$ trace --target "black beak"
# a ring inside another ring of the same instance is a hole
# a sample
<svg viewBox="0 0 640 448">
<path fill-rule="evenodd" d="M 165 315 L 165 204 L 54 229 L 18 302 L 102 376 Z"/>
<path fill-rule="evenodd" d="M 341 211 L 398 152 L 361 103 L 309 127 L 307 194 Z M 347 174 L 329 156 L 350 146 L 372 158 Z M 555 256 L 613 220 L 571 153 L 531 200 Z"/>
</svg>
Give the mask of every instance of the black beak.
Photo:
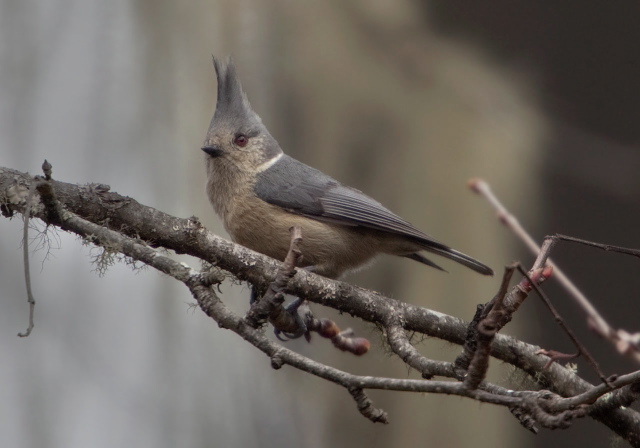
<svg viewBox="0 0 640 448">
<path fill-rule="evenodd" d="M 203 151 L 212 157 L 218 157 L 222 155 L 223 155 L 223 151 L 219 146 L 215 145 L 208 145 L 210 146 L 205 146 L 201 148 Z"/>
</svg>

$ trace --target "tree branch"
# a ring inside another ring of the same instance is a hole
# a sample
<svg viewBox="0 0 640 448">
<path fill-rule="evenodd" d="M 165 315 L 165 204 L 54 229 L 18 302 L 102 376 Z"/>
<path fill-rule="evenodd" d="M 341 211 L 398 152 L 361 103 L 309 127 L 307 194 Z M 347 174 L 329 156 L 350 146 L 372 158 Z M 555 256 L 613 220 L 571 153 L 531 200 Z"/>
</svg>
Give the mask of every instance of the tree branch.
<svg viewBox="0 0 640 448">
<path fill-rule="evenodd" d="M 189 289 L 203 311 L 222 327 L 231 330 L 270 357 L 273 368 L 278 368 L 286 364 L 344 387 L 354 398 L 361 413 L 373 421 L 386 421 L 386 414 L 374 406 L 364 393 L 366 389 L 451 394 L 521 410 L 544 427 L 564 427 L 574 418 L 589 415 L 604 423 L 635 446 L 640 446 L 640 415 L 634 410 L 611 405 L 611 395 L 601 386 L 595 387 L 557 364 L 544 368 L 547 358 L 536 354 L 539 348 L 497 333 L 490 345 L 490 355 L 522 369 L 551 391 L 513 391 L 483 381 L 471 389 L 461 382 L 386 378 L 354 375 L 320 363 L 294 352 L 271 340 L 241 317 L 231 312 L 217 296 L 211 285 L 219 277 L 189 268 L 154 249 L 160 247 L 195 256 L 264 291 L 275 278 L 281 263 L 213 235 L 201 226 L 197 218 L 180 219 L 143 205 L 132 199 L 110 192 L 108 186 L 93 184 L 81 186 L 50 180 L 47 183 L 59 204 L 57 218 L 41 202 L 33 205 L 33 215 L 48 224 L 54 225 L 147 264 L 184 283 Z M 413 348 L 405 332 L 415 332 L 459 344 L 465 341 L 466 324 L 460 319 L 424 308 L 397 301 L 352 285 L 320 277 L 298 269 L 283 290 L 288 293 L 349 314 L 382 327 L 394 352 L 426 377 L 438 376 L 456 378 L 452 363 L 428 360 Z M 0 200 L 3 216 L 26 212 L 25 197 L 33 180 L 28 174 L 0 167 Z M 614 404 L 631 402 L 637 398 L 637 377 L 622 376 L 611 383 L 617 392 Z M 527 288 L 518 288 L 517 294 L 528 294 Z"/>
</svg>

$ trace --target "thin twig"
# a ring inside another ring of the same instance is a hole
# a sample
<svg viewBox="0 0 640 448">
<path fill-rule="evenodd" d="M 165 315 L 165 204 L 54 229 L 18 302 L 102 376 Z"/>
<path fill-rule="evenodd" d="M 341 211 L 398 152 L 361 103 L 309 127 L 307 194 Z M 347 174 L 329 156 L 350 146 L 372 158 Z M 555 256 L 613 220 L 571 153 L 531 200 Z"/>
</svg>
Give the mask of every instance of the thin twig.
<svg viewBox="0 0 640 448">
<path fill-rule="evenodd" d="M 506 208 L 493 193 L 488 183 L 481 179 L 471 179 L 468 183 L 469 188 L 480 195 L 489 202 L 490 205 L 496 210 L 498 219 L 519 237 L 531 251 L 532 253 L 536 255 L 540 253 L 540 248 L 533 238 L 532 238 L 520 224 L 517 218 L 509 212 Z"/>
<path fill-rule="evenodd" d="M 30 273 L 29 254 L 29 239 L 28 235 L 29 227 L 29 223 L 31 212 L 31 206 L 34 199 L 34 194 L 37 183 L 34 179 L 29 188 L 29 192 L 27 196 L 25 211 L 23 217 L 24 221 L 23 228 L 23 262 L 27 295 L 27 301 L 29 305 L 29 323 L 25 332 L 20 332 L 16 335 L 19 337 L 28 337 L 31 333 L 34 327 L 34 323 L 35 299 L 32 292 Z"/>
<path fill-rule="evenodd" d="M 403 327 L 398 323 L 386 323 L 385 329 L 387 340 L 392 351 L 397 355 L 409 366 L 420 372 L 423 378 L 427 379 L 431 379 L 435 376 L 455 377 L 452 363 L 443 361 L 429 359 L 420 353 L 411 343 Z"/>
<path fill-rule="evenodd" d="M 578 350 L 585 358 L 593 368 L 604 383 L 610 386 L 607 378 L 601 370 L 597 362 L 587 349 L 585 345 L 579 340 L 563 319 L 544 291 L 535 284 L 530 278 L 527 272 L 519 264 L 518 269 L 531 283 L 535 291 L 549 311 L 553 315 L 554 319 L 572 341 Z M 548 251 L 550 251 L 551 247 L 546 245 Z"/>
<path fill-rule="evenodd" d="M 491 345 L 497 332 L 502 328 L 500 324 L 506 320 L 504 315 L 508 312 L 503 306 L 503 303 L 507 294 L 508 287 L 515 269 L 512 265 L 506 267 L 502 282 L 498 292 L 492 300 L 485 308 L 488 312 L 483 312 L 484 317 L 477 324 L 475 337 L 476 346 L 469 364 L 464 382 L 465 387 L 470 390 L 475 390 L 485 378 L 489 365 L 490 351 Z"/>
<path fill-rule="evenodd" d="M 605 251 L 611 251 L 633 256 L 640 258 L 640 249 L 634 249 L 618 246 L 594 242 L 570 236 L 559 234 L 553 235 L 559 240 L 578 243 L 584 245 L 601 249 Z"/>
<path fill-rule="evenodd" d="M 494 194 L 488 184 L 483 180 L 479 179 L 475 179 L 469 182 L 470 188 L 488 201 L 494 208 L 497 211 L 498 219 L 518 236 L 535 255 L 541 254 L 541 248 L 529 234 L 520 224 L 516 217 L 510 213 Z M 556 278 L 587 313 L 588 315 L 593 316 L 597 324 L 603 328 L 607 328 L 608 326 L 605 321 L 570 279 L 549 259 L 547 263 L 554 268 Z"/>
<path fill-rule="evenodd" d="M 572 408 L 584 404 L 593 404 L 601 400 L 607 402 L 608 400 L 607 395 L 611 393 L 611 388 L 618 390 L 628 386 L 635 386 L 636 399 L 640 398 L 637 396 L 640 392 L 638 389 L 640 386 L 640 371 L 635 372 L 609 379 L 609 385 L 603 383 L 588 390 L 580 394 L 565 398 L 561 398 L 557 400 L 549 406 L 550 410 L 554 411 L 560 411 Z M 628 402 L 623 406 L 628 406 L 632 403 Z"/>
<path fill-rule="evenodd" d="M 380 409 L 376 408 L 361 388 L 352 387 L 348 390 L 356 402 L 357 407 L 361 414 L 374 423 L 378 423 L 389 424 L 387 412 Z"/>
<path fill-rule="evenodd" d="M 458 379 L 466 378 L 471 361 L 476 351 L 478 342 L 478 326 L 483 318 L 485 318 L 491 310 L 494 304 L 499 299 L 501 303 L 507 294 L 507 290 L 515 268 L 511 265 L 506 267 L 499 290 L 492 300 L 483 305 L 478 305 L 474 317 L 467 327 L 467 332 L 463 346 L 462 351 L 458 356 L 454 362 L 458 375 Z"/>
<path fill-rule="evenodd" d="M 640 331 L 632 334 L 622 329 L 616 329 L 612 327 L 602 318 L 591 304 L 587 300 L 583 307 L 588 315 L 590 325 L 596 333 L 613 343 L 618 352 L 631 358 L 640 363 Z M 564 235 L 557 234 L 546 238 L 551 238 L 564 241 L 574 242 L 592 247 L 599 248 L 606 251 L 612 251 L 634 256 L 640 257 L 640 250 L 605 244 L 598 243 L 577 238 Z"/>
<path fill-rule="evenodd" d="M 588 317 L 588 322 L 595 332 L 607 339 L 613 344 L 617 351 L 630 357 L 640 363 L 640 351 L 635 340 L 634 336 L 622 330 L 617 331 L 612 328 L 587 298 L 577 287 L 552 261 L 548 259 L 547 263 L 554 268 L 556 278 L 578 305 L 584 310 Z M 480 179 L 473 179 L 468 183 L 471 189 L 485 198 L 497 211 L 499 220 L 509 228 L 536 254 L 540 254 L 540 248 L 519 223 L 517 219 L 509 212 L 493 193 L 487 183 Z M 544 241 L 558 241 L 558 236 L 547 236 Z"/>
</svg>

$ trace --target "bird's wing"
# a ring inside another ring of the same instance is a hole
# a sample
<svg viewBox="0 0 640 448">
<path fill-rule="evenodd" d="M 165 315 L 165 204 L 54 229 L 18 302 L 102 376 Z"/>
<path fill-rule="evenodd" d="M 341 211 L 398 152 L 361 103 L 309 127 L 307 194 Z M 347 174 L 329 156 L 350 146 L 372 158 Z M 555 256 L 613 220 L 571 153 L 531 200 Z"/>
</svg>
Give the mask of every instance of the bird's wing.
<svg viewBox="0 0 640 448">
<path fill-rule="evenodd" d="M 266 170 L 258 174 L 255 189 L 257 196 L 266 202 L 315 219 L 346 225 L 360 226 L 402 235 L 417 239 L 425 244 L 445 247 L 398 216 L 373 199 L 358 190 L 343 185 L 321 172 L 283 154 L 281 159 Z"/>
<path fill-rule="evenodd" d="M 254 189 L 258 197 L 266 202 L 314 219 L 350 226 L 361 226 L 411 238 L 427 250 L 460 263 L 484 275 L 493 275 L 493 271 L 487 266 L 476 260 L 437 241 L 420 231 L 373 199 L 358 190 L 343 185 L 321 172 L 283 154 L 273 165 L 258 174 Z M 437 268 L 441 268 L 421 255 L 415 253 L 404 256 Z"/>
</svg>

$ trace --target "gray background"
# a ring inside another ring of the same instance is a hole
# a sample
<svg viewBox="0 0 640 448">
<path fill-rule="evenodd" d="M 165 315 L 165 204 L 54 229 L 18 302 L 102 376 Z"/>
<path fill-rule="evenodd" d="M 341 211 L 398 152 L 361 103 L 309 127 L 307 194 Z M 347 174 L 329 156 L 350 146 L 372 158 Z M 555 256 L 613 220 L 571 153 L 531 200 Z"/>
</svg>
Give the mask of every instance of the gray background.
<svg viewBox="0 0 640 448">
<path fill-rule="evenodd" d="M 54 178 L 74 183 L 99 182 L 165 212 L 184 217 L 196 214 L 210 230 L 224 232 L 205 199 L 202 143 L 215 103 L 215 80 L 210 55 L 233 55 L 252 105 L 287 153 L 371 194 L 423 230 L 500 270 L 513 259 L 533 260 L 510 233 L 499 226 L 488 206 L 464 187 L 469 177 L 483 176 L 537 238 L 555 231 L 622 245 L 637 246 L 639 73 L 637 2 L 580 2 L 571 7 L 539 2 L 391 1 L 368 2 L 144 1 L 1 0 L 0 5 L 0 165 L 37 173 L 45 157 L 53 164 Z M 185 288 L 149 269 L 136 272 L 118 263 L 100 278 L 90 261 L 99 252 L 66 233 L 48 233 L 53 247 L 32 253 L 32 282 L 37 300 L 35 333 L 25 340 L 14 336 L 28 324 L 20 245 L 21 219 L 0 219 L 0 446 L 22 447 L 371 446 L 564 446 L 569 442 L 598 447 L 610 441 L 610 432 L 589 420 L 579 421 L 570 430 L 531 436 L 503 409 L 453 397 L 373 392 L 372 398 L 390 413 L 391 426 L 373 425 L 359 415 L 349 395 L 341 388 L 287 368 L 274 372 L 262 354 L 187 305 L 193 301 Z M 468 319 L 477 303 L 490 299 L 499 283 L 449 263 L 447 275 L 405 260 L 382 259 L 371 269 L 348 278 L 354 283 Z M 637 266 L 632 260 L 563 246 L 556 257 L 612 321 L 627 329 L 637 328 Z M 373 328 L 316 307 L 316 314 L 334 317 L 342 327 L 352 326 L 373 341 L 372 352 L 360 360 L 332 349 L 326 341 L 290 342 L 289 347 L 353 373 L 415 377 L 399 361 L 386 355 Z M 551 349 L 573 350 L 539 306 L 531 300 L 506 331 Z M 632 368 L 586 331 L 580 313 L 551 285 L 552 296 L 597 353 L 607 374 Z M 224 301 L 240 313 L 247 308 L 248 288 L 224 284 Z M 427 355 L 452 360 L 458 350 L 440 341 L 426 340 L 419 347 Z M 518 386 L 509 369 L 494 364 L 493 380 Z M 198 261 L 182 258 L 196 268 Z"/>
</svg>

